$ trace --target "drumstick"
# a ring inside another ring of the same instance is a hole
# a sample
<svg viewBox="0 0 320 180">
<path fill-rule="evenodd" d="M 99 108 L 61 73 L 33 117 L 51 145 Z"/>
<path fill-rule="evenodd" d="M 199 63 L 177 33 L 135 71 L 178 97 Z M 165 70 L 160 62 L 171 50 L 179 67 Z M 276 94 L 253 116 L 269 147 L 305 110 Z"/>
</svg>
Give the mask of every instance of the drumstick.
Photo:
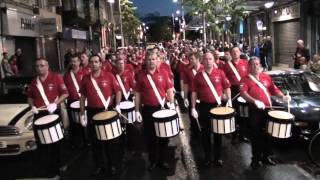
<svg viewBox="0 0 320 180">
<path fill-rule="evenodd" d="M 200 124 L 198 120 L 198 118 L 195 118 L 196 121 L 199 129 L 199 132 L 201 132 L 201 128 Z"/>
<path fill-rule="evenodd" d="M 231 100 L 232 101 L 233 101 L 241 94 L 239 93 L 235 95 Z"/>
<path fill-rule="evenodd" d="M 279 108 L 284 109 L 286 107 L 280 106 L 267 106 L 264 108 L 268 109 Z"/>
<path fill-rule="evenodd" d="M 128 118 L 122 114 L 118 112 L 119 115 L 127 121 L 129 122 Z M 115 110 L 115 109 L 114 108 L 114 110 Z"/>
<path fill-rule="evenodd" d="M 290 102 L 288 98 L 287 102 L 288 106 L 288 113 L 290 113 Z M 287 89 L 287 96 L 289 96 L 289 91 Z"/>
</svg>

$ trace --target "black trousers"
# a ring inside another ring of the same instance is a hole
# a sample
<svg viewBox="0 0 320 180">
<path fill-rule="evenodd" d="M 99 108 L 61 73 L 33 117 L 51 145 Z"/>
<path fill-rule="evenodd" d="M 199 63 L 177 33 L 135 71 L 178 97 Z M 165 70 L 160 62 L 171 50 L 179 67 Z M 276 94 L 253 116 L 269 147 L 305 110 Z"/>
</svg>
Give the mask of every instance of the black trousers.
<svg viewBox="0 0 320 180">
<path fill-rule="evenodd" d="M 70 138 L 71 142 L 73 145 L 77 145 L 84 144 L 87 138 L 86 136 L 85 129 L 87 128 L 83 128 L 81 124 L 80 123 L 76 123 L 74 119 L 72 118 L 70 104 L 76 101 L 67 100 L 67 110 L 69 119 L 70 127 Z"/>
<path fill-rule="evenodd" d="M 57 175 L 59 175 L 60 161 L 61 155 L 60 157 L 61 140 L 54 143 L 48 144 L 42 144 L 40 143 L 40 139 L 37 133 L 35 128 L 33 128 L 37 146 L 37 151 L 39 155 L 38 159 L 40 163 L 40 167 L 44 167 L 45 175 L 45 176 L 49 177 L 53 177 Z M 47 111 L 40 111 L 39 113 L 34 115 L 34 122 L 38 119 L 49 114 Z M 58 109 L 53 113 L 60 116 L 60 110 Z"/>
<path fill-rule="evenodd" d="M 196 120 L 191 114 L 191 107 L 189 107 L 188 111 L 189 115 L 190 123 L 190 128 L 192 133 L 199 134 L 200 132 L 199 133 L 199 128 Z M 191 94 L 189 91 L 188 96 L 188 100 L 190 105 L 191 105 Z M 195 107 L 198 112 L 199 110 L 199 103 L 196 103 L 196 107 Z"/>
<path fill-rule="evenodd" d="M 252 150 L 253 160 L 260 160 L 265 157 L 269 156 L 271 152 L 270 140 L 270 136 L 267 134 L 266 130 L 267 114 L 266 110 L 257 109 L 255 105 L 250 103 L 249 106 L 250 117 L 249 118 L 250 135 Z"/>
<path fill-rule="evenodd" d="M 205 156 L 205 160 L 211 160 L 212 158 L 211 153 L 212 149 L 211 140 L 212 129 L 211 128 L 211 119 L 210 110 L 215 107 L 217 107 L 217 104 L 215 104 L 200 102 L 199 107 L 199 122 L 201 126 L 202 141 L 202 145 L 204 150 Z M 222 137 L 220 134 L 213 133 L 214 139 L 214 159 L 218 161 L 221 157 Z"/>
<path fill-rule="evenodd" d="M 108 160 L 108 163 L 109 167 L 115 167 L 119 168 L 121 164 L 122 160 L 123 150 L 122 146 L 121 137 L 106 141 L 101 141 L 97 139 L 95 128 L 92 118 L 96 114 L 104 111 L 104 109 L 91 108 L 87 108 L 88 124 L 87 129 L 88 127 L 88 139 L 91 145 L 92 156 L 96 168 L 100 167 L 104 167 L 104 155 L 106 155 Z"/>
<path fill-rule="evenodd" d="M 142 107 L 142 111 L 144 130 L 144 134 L 146 141 L 148 153 L 149 160 L 151 164 L 155 163 L 159 163 L 163 162 L 163 161 L 166 156 L 166 152 L 168 148 L 169 139 L 167 138 L 160 138 L 156 137 L 154 125 L 154 121 L 152 115 L 155 111 L 161 110 L 161 106 L 154 107 L 156 106 L 146 106 L 146 105 Z"/>
<path fill-rule="evenodd" d="M 245 136 L 246 134 L 247 125 L 246 124 L 246 118 L 240 117 L 240 113 L 236 113 L 235 117 L 236 123 L 236 132 L 233 133 L 233 139 L 235 138 L 238 133 L 241 136 Z M 237 94 L 238 96 L 239 91 L 239 87 L 237 86 L 232 86 L 231 89 L 231 97 L 234 98 Z M 233 108 L 236 110 L 240 109 L 239 108 L 239 104 L 237 100 L 237 98 L 235 98 L 232 103 Z"/>
</svg>

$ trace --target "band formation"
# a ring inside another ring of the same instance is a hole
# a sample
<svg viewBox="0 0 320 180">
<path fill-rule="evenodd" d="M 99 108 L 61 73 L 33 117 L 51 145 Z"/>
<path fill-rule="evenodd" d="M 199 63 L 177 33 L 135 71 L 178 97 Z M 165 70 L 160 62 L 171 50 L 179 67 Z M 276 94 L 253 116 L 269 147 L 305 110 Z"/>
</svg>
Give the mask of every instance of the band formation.
<svg viewBox="0 0 320 180">
<path fill-rule="evenodd" d="M 203 165 L 207 167 L 214 165 L 222 167 L 223 161 L 221 154 L 222 136 L 232 133 L 232 141 L 239 137 L 245 139 L 249 138 L 252 146 L 252 158 L 251 167 L 255 169 L 263 164 L 275 165 L 274 161 L 269 158 L 271 148 L 268 144 L 270 137 L 281 138 L 286 138 L 290 136 L 292 115 L 288 112 L 274 109 L 270 97 L 274 95 L 279 97 L 286 102 L 292 100 L 288 94 L 284 95 L 274 84 L 269 75 L 265 74 L 262 70 L 259 58 L 253 57 L 248 60 L 240 58 L 241 50 L 236 46 L 222 50 L 206 50 L 187 41 L 158 46 L 148 49 L 137 47 L 131 47 L 119 49 L 114 53 L 106 54 L 102 52 L 90 55 L 86 52 L 70 56 L 68 63 L 68 69 L 63 76 L 50 70 L 48 62 L 42 58 L 37 59 L 35 66 L 38 75 L 32 80 L 27 93 L 28 101 L 34 114 L 34 123 L 33 128 L 41 160 L 46 168 L 50 177 L 59 173 L 60 163 L 60 146 L 65 134 L 64 125 L 62 119 L 65 115 L 61 107 L 66 104 L 70 125 L 70 137 L 75 145 L 89 144 L 95 167 L 92 171 L 92 175 L 98 175 L 106 166 L 111 174 L 119 173 L 124 152 L 141 153 L 142 146 L 146 146 L 148 157 L 148 165 L 147 170 L 151 171 L 158 167 L 165 169 L 171 168 L 166 161 L 168 144 L 173 137 L 178 136 L 184 129 L 183 124 L 190 123 L 191 133 L 199 135 L 203 149 Z M 182 99 L 184 106 L 188 109 L 190 121 L 180 118 L 176 110 L 177 102 L 174 97 L 179 94 Z M 108 158 L 108 166 L 103 160 L 103 154 Z M 214 143 L 212 150 L 211 139 L 212 135 Z M 223 52 L 224 58 L 218 56 Z"/>
</svg>

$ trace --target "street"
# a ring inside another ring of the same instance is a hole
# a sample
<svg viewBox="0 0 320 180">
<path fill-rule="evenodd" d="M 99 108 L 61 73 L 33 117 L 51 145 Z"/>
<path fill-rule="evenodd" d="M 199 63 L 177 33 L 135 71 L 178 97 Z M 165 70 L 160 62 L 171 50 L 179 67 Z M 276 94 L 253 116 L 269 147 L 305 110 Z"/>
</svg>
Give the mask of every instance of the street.
<svg viewBox="0 0 320 180">
<path fill-rule="evenodd" d="M 67 167 L 63 173 L 60 179 L 98 179 L 123 180 L 127 179 L 134 180 L 160 180 L 164 179 L 173 180 L 188 180 L 199 179 L 203 180 L 216 179 L 250 179 L 254 180 L 259 179 L 271 180 L 276 179 L 301 180 L 308 179 L 320 179 L 320 175 L 315 171 L 319 171 L 310 161 L 307 154 L 307 144 L 304 142 L 300 142 L 288 140 L 276 141 L 273 142 L 274 152 L 273 158 L 278 164 L 275 166 L 264 166 L 255 170 L 250 167 L 251 157 L 251 149 L 250 144 L 241 142 L 235 145 L 231 145 L 231 135 L 225 135 L 223 139 L 223 148 L 222 159 L 225 161 L 223 167 L 214 167 L 206 168 L 202 166 L 203 154 L 199 137 L 190 137 L 190 133 L 188 129 L 188 117 L 185 110 L 179 114 L 183 120 L 185 127 L 185 131 L 178 136 L 170 140 L 168 156 L 166 160 L 170 166 L 170 170 L 166 171 L 157 167 L 151 172 L 147 171 L 148 162 L 146 153 L 131 155 L 126 154 L 121 171 L 118 175 L 112 176 L 108 174 L 107 170 L 95 177 L 90 175 L 93 168 L 90 152 L 88 148 L 78 149 L 72 148 L 69 141 L 66 138 L 63 143 L 62 154 L 62 163 Z M 1 180 L 22 179 L 41 179 L 42 175 L 42 168 L 37 163 L 37 151 L 32 151 L 19 156 L 2 158 L 0 162 L 1 176 Z"/>
</svg>

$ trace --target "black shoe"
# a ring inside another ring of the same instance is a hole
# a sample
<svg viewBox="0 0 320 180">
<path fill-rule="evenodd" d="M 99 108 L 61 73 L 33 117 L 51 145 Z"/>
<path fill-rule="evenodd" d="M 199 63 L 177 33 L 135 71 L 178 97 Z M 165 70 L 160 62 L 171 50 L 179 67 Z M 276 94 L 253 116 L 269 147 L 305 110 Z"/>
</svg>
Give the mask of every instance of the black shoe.
<svg viewBox="0 0 320 180">
<path fill-rule="evenodd" d="M 148 172 L 149 170 L 150 172 L 154 170 L 153 169 L 157 166 L 156 165 L 155 163 L 151 163 L 148 168 Z"/>
<path fill-rule="evenodd" d="M 241 139 L 239 140 L 246 143 L 250 143 L 250 139 L 246 138 L 248 137 L 242 136 L 238 139 Z"/>
<path fill-rule="evenodd" d="M 102 172 L 102 168 L 100 167 L 96 168 L 91 174 L 92 176 L 96 176 L 100 174 Z"/>
<path fill-rule="evenodd" d="M 167 170 L 171 169 L 170 168 L 169 164 L 165 162 L 161 162 L 163 163 L 159 163 L 158 166 L 159 167 L 162 169 Z"/>
<path fill-rule="evenodd" d="M 214 164 L 219 167 L 223 167 L 223 160 L 219 159 L 217 160 L 216 161 L 215 159 Z"/>
<path fill-rule="evenodd" d="M 110 169 L 110 174 L 112 175 L 116 175 L 118 172 L 117 168 L 116 168 L 112 166 Z"/>
<path fill-rule="evenodd" d="M 274 161 L 269 157 L 264 157 L 266 158 L 263 158 L 262 162 L 264 163 L 262 164 L 268 165 L 272 165 L 272 166 L 276 165 L 276 162 Z"/>
<path fill-rule="evenodd" d="M 208 167 L 206 168 L 211 167 L 212 163 L 213 162 L 209 160 L 205 160 L 203 164 L 205 168 L 206 167 Z"/>
<path fill-rule="evenodd" d="M 253 160 L 250 165 L 252 169 L 256 169 L 262 166 L 261 162 L 256 160 Z"/>
</svg>

